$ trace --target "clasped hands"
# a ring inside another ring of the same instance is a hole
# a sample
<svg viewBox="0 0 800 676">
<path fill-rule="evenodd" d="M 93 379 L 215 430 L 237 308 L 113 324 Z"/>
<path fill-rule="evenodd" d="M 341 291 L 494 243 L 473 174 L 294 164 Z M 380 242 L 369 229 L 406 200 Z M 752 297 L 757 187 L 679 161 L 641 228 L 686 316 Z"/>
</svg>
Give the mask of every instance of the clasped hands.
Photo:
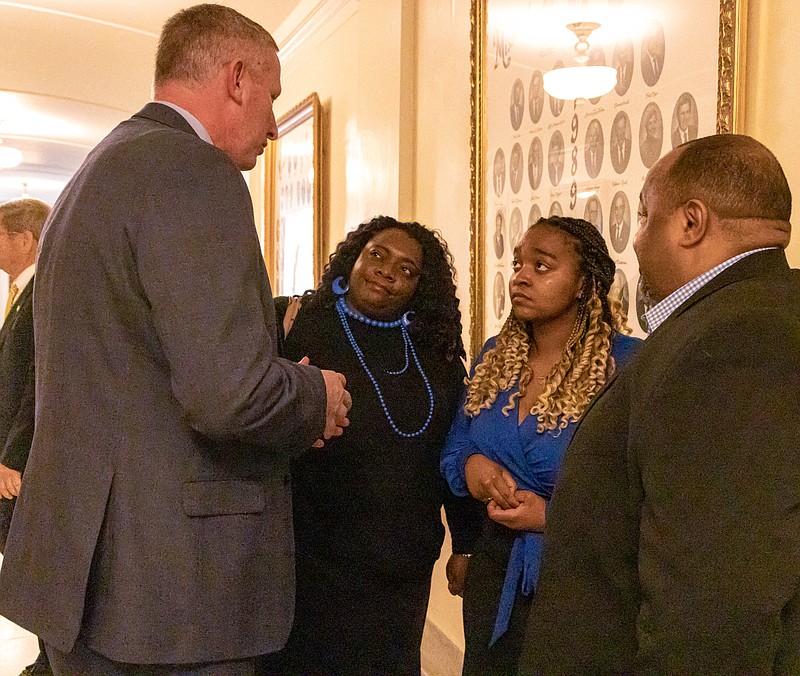
<svg viewBox="0 0 800 676">
<path fill-rule="evenodd" d="M 342 374 L 329 370 L 321 370 L 326 390 L 326 421 L 323 437 L 315 441 L 312 446 L 317 449 L 323 447 L 325 440 L 342 435 L 345 427 L 349 425 L 348 413 L 352 405 L 352 399 L 350 394 L 346 389 L 346 379 Z M 309 365 L 310 361 L 308 357 L 303 357 L 298 364 Z"/>
<path fill-rule="evenodd" d="M 467 487 L 471 495 L 487 504 L 487 513 L 490 519 L 513 530 L 536 531 L 544 531 L 546 502 L 542 497 L 531 491 L 519 489 L 517 483 L 508 471 L 499 464 L 480 454 L 473 454 L 467 460 L 465 470 Z"/>
</svg>

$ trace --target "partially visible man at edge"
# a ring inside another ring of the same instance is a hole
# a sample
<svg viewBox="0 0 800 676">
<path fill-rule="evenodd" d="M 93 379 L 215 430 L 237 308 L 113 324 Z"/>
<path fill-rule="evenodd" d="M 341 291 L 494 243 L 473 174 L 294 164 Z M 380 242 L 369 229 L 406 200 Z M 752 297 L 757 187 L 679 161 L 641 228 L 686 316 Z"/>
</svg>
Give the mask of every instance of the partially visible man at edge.
<svg viewBox="0 0 800 676">
<path fill-rule="evenodd" d="M 37 247 L 43 226 L 50 212 L 50 206 L 41 200 L 30 198 L 19 198 L 0 204 L 0 268 L 8 274 L 10 283 L 3 324 L 0 334 L 0 555 L 4 550 L 16 501 L 31 448 L 34 426 L 35 388 L 33 318 L 33 285 Z M 39 639 L 40 650 L 36 660 L 22 671 L 21 676 L 42 675 L 47 676 L 51 674 L 43 642 Z"/>
<path fill-rule="evenodd" d="M 278 359 L 272 294 L 256 235 L 251 199 L 240 171 L 252 169 L 268 141 L 278 137 L 272 103 L 281 90 L 276 43 L 262 27 L 228 7 L 206 4 L 184 9 L 166 22 L 158 44 L 153 101 L 110 133 L 91 154 L 59 197 L 42 237 L 35 288 L 37 418 L 32 451 L 0 574 L 0 612 L 43 638 L 55 673 L 252 674 L 252 657 L 283 646 L 292 622 L 294 589 L 289 472 L 290 457 L 316 441 L 343 433 L 350 401 L 342 375 Z"/>
<path fill-rule="evenodd" d="M 800 341 L 800 271 L 790 269 L 783 251 L 790 239 L 791 192 L 779 162 L 762 144 L 746 136 L 722 135 L 693 140 L 664 156 L 649 172 L 641 194 L 640 223 L 634 244 L 645 286 L 656 305 L 645 314 L 652 333 L 636 357 L 587 411 L 569 449 L 549 515 L 542 571 L 520 666 L 521 673 L 684 673 L 689 674 L 800 673 Z"/>
</svg>

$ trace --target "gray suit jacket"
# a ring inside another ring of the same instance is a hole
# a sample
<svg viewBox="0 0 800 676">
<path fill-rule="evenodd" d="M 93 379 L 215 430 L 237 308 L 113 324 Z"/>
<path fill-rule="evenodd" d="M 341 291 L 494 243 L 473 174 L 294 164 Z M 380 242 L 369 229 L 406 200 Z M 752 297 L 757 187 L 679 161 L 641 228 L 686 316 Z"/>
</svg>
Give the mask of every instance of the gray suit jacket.
<svg viewBox="0 0 800 676">
<path fill-rule="evenodd" d="M 293 547 L 288 466 L 291 453 L 307 448 L 324 429 L 325 391 L 320 371 L 277 358 L 275 321 L 271 292 L 254 225 L 251 199 L 241 174 L 224 152 L 200 140 L 181 116 L 164 105 L 151 104 L 119 126 L 92 152 L 60 196 L 42 236 L 35 288 L 36 383 L 37 413 L 34 441 L 0 576 L 0 612 L 61 650 L 70 651 L 78 634 L 94 650 L 114 660 L 138 663 L 186 663 L 240 658 L 275 650 L 283 645 L 293 617 Z"/>
</svg>

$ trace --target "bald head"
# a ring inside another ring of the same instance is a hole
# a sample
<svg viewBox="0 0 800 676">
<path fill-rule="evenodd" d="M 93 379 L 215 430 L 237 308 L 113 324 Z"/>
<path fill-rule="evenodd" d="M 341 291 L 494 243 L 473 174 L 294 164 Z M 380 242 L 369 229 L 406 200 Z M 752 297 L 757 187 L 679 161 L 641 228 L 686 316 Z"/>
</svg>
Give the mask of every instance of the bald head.
<svg viewBox="0 0 800 676">
<path fill-rule="evenodd" d="M 633 244 L 639 263 L 642 284 L 652 300 L 659 301 L 699 275 L 740 254 L 762 248 L 788 246 L 790 234 L 791 195 L 786 178 L 775 156 L 759 142 L 742 135 L 717 135 L 695 139 L 678 147 L 656 163 L 648 174 L 640 196 L 639 226 Z"/>
<path fill-rule="evenodd" d="M 726 134 L 699 138 L 684 144 L 664 157 L 653 169 L 648 179 L 654 182 L 666 205 L 676 207 L 693 199 L 699 200 L 719 219 L 721 227 L 733 238 L 746 238 L 748 246 L 786 246 L 789 241 L 791 208 L 791 192 L 785 175 L 776 157 L 762 144 L 749 136 Z"/>
</svg>

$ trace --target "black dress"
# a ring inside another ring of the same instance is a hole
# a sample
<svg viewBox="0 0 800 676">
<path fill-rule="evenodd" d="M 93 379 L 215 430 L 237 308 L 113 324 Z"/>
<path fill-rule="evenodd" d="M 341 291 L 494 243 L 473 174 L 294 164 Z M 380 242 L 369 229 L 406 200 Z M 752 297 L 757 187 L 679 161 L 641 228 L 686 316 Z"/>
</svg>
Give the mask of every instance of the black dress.
<svg viewBox="0 0 800 676">
<path fill-rule="evenodd" d="M 284 344 L 285 356 L 296 361 L 307 355 L 313 365 L 344 373 L 353 400 L 349 426 L 341 437 L 327 441 L 323 449 L 311 449 L 296 461 L 292 472 L 297 566 L 297 595 L 294 627 L 286 648 L 266 671 L 296 674 L 420 674 L 419 649 L 427 608 L 432 568 L 440 553 L 444 532 L 440 510 L 444 503 L 456 553 L 470 550 L 480 528 L 483 506 L 470 498 L 453 497 L 439 473 L 439 455 L 460 398 L 465 370 L 459 357 L 450 361 L 415 344 L 417 354 L 434 393 L 434 412 L 429 427 L 419 436 L 405 439 L 391 428 L 375 390 L 346 335 L 336 309 L 304 304 Z M 401 370 L 406 362 L 401 329 L 374 328 L 348 317 L 348 322 L 370 370 L 380 386 L 388 411 L 401 431 L 413 432 L 421 428 L 429 413 L 429 399 L 422 377 L 409 354 L 407 371 L 397 376 L 386 372 Z"/>
</svg>

